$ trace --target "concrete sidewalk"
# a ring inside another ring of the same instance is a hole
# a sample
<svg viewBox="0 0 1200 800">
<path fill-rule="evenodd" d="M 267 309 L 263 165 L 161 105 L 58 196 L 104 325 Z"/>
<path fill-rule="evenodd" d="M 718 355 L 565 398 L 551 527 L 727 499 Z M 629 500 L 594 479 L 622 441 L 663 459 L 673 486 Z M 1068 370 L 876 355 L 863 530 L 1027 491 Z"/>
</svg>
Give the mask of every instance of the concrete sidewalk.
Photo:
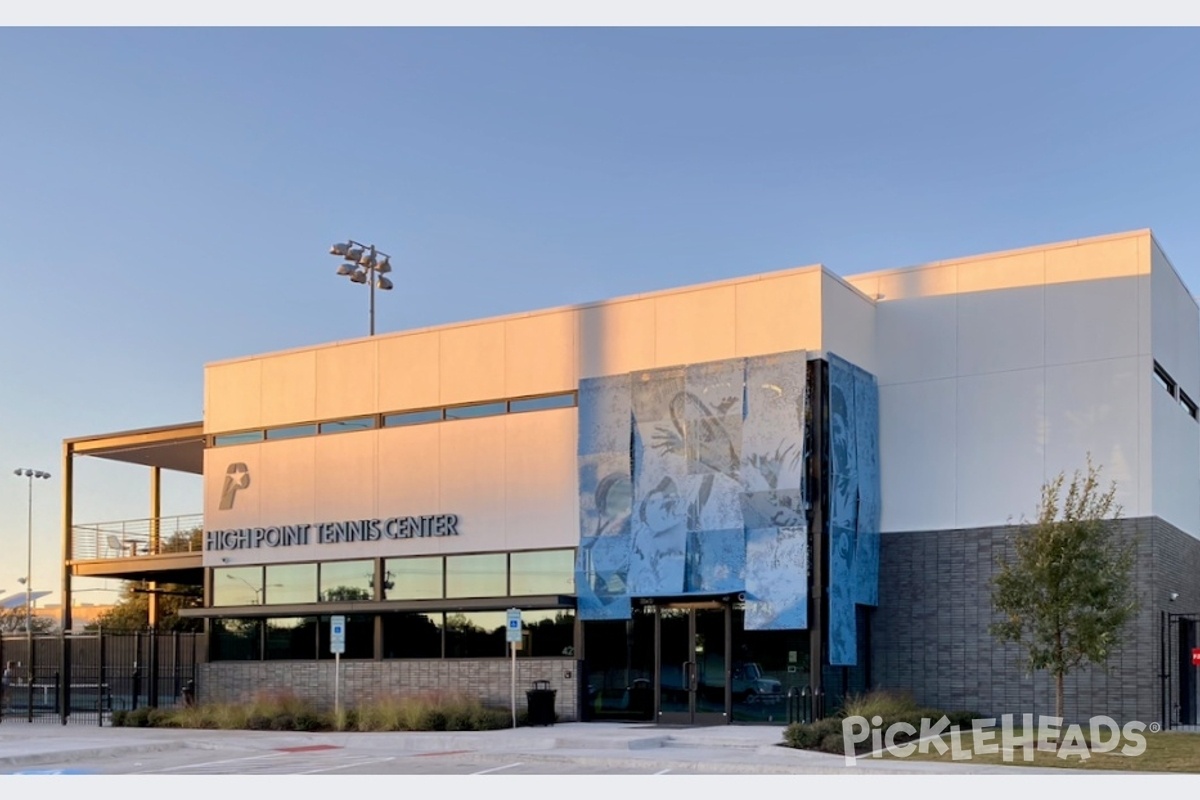
<svg viewBox="0 0 1200 800">
<path fill-rule="evenodd" d="M 507 757 L 529 761 L 569 763 L 597 769 L 634 767 L 684 773 L 725 774 L 948 774 L 1045 773 L 1062 774 L 1061 770 L 913 761 L 860 759 L 850 767 L 841 756 L 781 747 L 783 728 L 774 726 L 727 726 L 696 728 L 661 728 L 643 724 L 601 723 L 566 723 L 553 726 L 481 732 L 310 733 L 119 728 L 7 721 L 0 725 L 0 771 L 39 766 L 63 767 L 118 756 L 194 748 L 210 750 L 238 750 L 250 753 L 326 745 L 365 755 L 405 753 L 452 753 L 461 760 Z"/>
</svg>

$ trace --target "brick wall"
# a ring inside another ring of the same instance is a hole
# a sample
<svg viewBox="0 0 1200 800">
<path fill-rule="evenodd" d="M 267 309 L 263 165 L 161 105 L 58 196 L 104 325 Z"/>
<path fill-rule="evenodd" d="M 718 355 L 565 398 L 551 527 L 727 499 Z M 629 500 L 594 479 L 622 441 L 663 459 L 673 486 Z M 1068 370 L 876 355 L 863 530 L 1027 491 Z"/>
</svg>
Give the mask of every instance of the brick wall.
<svg viewBox="0 0 1200 800">
<path fill-rule="evenodd" d="M 1021 663 L 1017 646 L 996 642 L 987 629 L 996 617 L 991 606 L 991 582 L 998 558 L 1011 554 L 1012 527 L 884 534 L 881 551 L 880 604 L 873 621 L 872 648 L 875 687 L 910 691 L 920 703 L 947 710 L 966 709 L 990 714 L 1015 713 L 1054 714 L 1053 678 L 1043 671 L 1030 675 Z M 1107 714 L 1119 720 L 1160 721 L 1162 716 L 1161 612 L 1200 611 L 1200 541 L 1158 518 L 1139 518 L 1114 522 L 1121 537 L 1138 537 L 1135 580 L 1140 610 L 1125 630 L 1124 640 L 1104 667 L 1084 667 L 1065 680 L 1065 715 L 1071 720 L 1083 720 L 1095 714 Z M 1181 597 L 1171 603 L 1169 592 L 1178 591 Z"/>
<path fill-rule="evenodd" d="M 457 691 L 480 697 L 486 705 L 509 708 L 511 693 L 511 661 L 504 659 L 432 659 L 422 660 L 343 661 L 341 695 L 347 708 L 366 704 L 376 697 L 429 690 Z M 334 662 L 322 661 L 224 661 L 197 665 L 197 695 L 200 702 L 238 702 L 249 698 L 259 691 L 271 689 L 287 689 L 324 707 L 333 708 Z M 556 692 L 555 705 L 560 722 L 578 720 L 576 681 L 577 665 L 573 660 L 523 658 L 517 660 L 517 713 L 526 710 L 526 692 L 534 680 L 547 680 Z"/>
</svg>

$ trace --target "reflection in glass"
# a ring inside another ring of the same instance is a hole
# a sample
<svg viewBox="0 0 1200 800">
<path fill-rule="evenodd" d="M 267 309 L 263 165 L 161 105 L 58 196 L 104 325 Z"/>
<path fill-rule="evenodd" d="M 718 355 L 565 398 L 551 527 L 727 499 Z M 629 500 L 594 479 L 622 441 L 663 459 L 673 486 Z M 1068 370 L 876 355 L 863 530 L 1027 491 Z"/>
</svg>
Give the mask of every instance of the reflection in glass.
<svg viewBox="0 0 1200 800">
<path fill-rule="evenodd" d="M 789 690 L 800 691 L 809 686 L 809 633 L 805 630 L 776 630 L 750 631 L 744 630 L 745 604 L 736 604 L 733 608 L 731 678 L 733 721 L 738 722 L 781 722 L 787 720 L 786 695 Z"/>
<path fill-rule="evenodd" d="M 515 413 L 573 407 L 576 403 L 574 391 L 568 393 L 523 399 L 510 401 L 510 412 Z"/>
<path fill-rule="evenodd" d="M 564 550 L 521 552 L 512 553 L 510 558 L 511 594 L 515 596 L 570 594 L 574 594 L 574 550 Z"/>
<path fill-rule="evenodd" d="M 235 445 L 262 441 L 265 433 L 261 430 L 251 431 L 238 433 L 218 435 L 214 436 L 214 446 L 218 447 Z"/>
<path fill-rule="evenodd" d="M 213 570 L 212 595 L 214 606 L 261 605 L 263 597 L 263 568 L 259 566 L 219 568 Z"/>
<path fill-rule="evenodd" d="M 314 603 L 317 599 L 317 565 L 314 563 L 300 564 L 268 565 L 266 569 L 266 581 L 265 604 Z"/>
<path fill-rule="evenodd" d="M 320 433 L 323 434 L 343 432 L 374 429 L 375 425 L 375 417 L 361 417 L 363 418 L 349 419 L 320 423 Z"/>
<path fill-rule="evenodd" d="M 317 620 L 313 617 L 294 617 L 292 618 L 272 618 L 266 620 L 266 646 L 265 659 L 270 660 L 310 660 L 316 657 L 317 639 Z"/>
<path fill-rule="evenodd" d="M 385 573 L 383 587 L 383 599 L 390 600 L 442 599 L 443 595 L 443 558 L 439 556 L 389 559 L 385 562 Z"/>
<path fill-rule="evenodd" d="M 215 661 L 242 660 L 259 660 L 261 656 L 261 620 L 253 619 L 214 619 L 212 625 L 212 637 L 211 658 Z"/>
<path fill-rule="evenodd" d="M 574 611 L 569 609 L 522 611 L 523 641 L 522 649 L 518 651 L 518 657 L 553 657 L 574 656 Z"/>
<path fill-rule="evenodd" d="M 442 639 L 443 617 L 441 613 L 396 612 L 383 614 L 383 658 L 432 659 L 442 658 Z"/>
<path fill-rule="evenodd" d="M 445 652 L 447 658 L 501 658 L 507 654 L 506 635 L 506 613 L 501 611 L 464 613 L 447 613 L 445 625 Z"/>
<path fill-rule="evenodd" d="M 279 428 L 269 429 L 265 432 L 267 440 L 287 439 L 303 437 L 316 435 L 318 427 L 314 424 L 306 424 Z"/>
<path fill-rule="evenodd" d="M 502 553 L 461 556 L 447 556 L 446 561 L 446 597 L 451 598 L 488 597 L 501 597 L 507 595 L 507 555 Z"/>
<path fill-rule="evenodd" d="M 473 418 L 505 414 L 507 410 L 507 405 L 504 401 L 446 408 L 445 415 L 446 420 Z"/>
<path fill-rule="evenodd" d="M 383 418 L 384 427 L 395 427 L 441 421 L 443 417 L 442 408 L 407 412 L 388 415 Z"/>
<path fill-rule="evenodd" d="M 591 621 L 582 623 L 585 653 L 584 680 L 586 699 L 583 710 L 584 720 L 607 719 L 648 720 L 653 718 L 655 640 L 653 612 L 637 606 L 628 621 Z"/>
<path fill-rule="evenodd" d="M 321 602 L 352 601 L 363 601 L 372 600 L 374 596 L 374 562 L 370 560 L 341 562 L 325 562 L 320 565 L 320 589 L 319 598 Z"/>
</svg>

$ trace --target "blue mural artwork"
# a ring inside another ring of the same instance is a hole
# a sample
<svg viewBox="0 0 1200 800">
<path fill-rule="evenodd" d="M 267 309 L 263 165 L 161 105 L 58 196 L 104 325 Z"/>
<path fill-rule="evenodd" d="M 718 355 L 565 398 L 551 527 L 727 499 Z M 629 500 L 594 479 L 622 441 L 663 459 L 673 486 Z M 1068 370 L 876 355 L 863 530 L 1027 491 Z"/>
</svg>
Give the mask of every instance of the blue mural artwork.
<svg viewBox="0 0 1200 800">
<path fill-rule="evenodd" d="M 578 441 L 581 534 L 576 567 L 576 584 L 579 612 L 586 619 L 628 619 L 632 613 L 627 583 L 631 552 L 631 528 L 632 494 L 630 451 L 630 376 L 615 376 L 584 381 L 579 388 Z"/>
<path fill-rule="evenodd" d="M 807 627 L 808 539 L 803 481 L 807 354 L 802 351 L 747 359 L 738 359 L 581 381 L 579 399 L 580 433 L 579 448 L 581 539 L 577 569 L 580 619 L 629 619 L 632 597 L 746 592 L 746 629 L 794 629 Z"/>
<path fill-rule="evenodd" d="M 857 525 L 857 544 L 854 562 L 855 568 L 855 602 L 861 605 L 878 606 L 881 508 L 881 494 L 878 440 L 878 390 L 873 376 L 863 370 L 855 368 L 855 380 L 856 462 L 857 466 L 859 499 Z"/>
<path fill-rule="evenodd" d="M 878 447 L 878 392 L 873 376 L 830 353 L 828 388 L 829 418 L 829 476 L 830 543 L 829 578 L 829 657 L 831 665 L 850 666 L 857 664 L 856 605 L 876 605 L 878 601 L 880 490 Z"/>
</svg>

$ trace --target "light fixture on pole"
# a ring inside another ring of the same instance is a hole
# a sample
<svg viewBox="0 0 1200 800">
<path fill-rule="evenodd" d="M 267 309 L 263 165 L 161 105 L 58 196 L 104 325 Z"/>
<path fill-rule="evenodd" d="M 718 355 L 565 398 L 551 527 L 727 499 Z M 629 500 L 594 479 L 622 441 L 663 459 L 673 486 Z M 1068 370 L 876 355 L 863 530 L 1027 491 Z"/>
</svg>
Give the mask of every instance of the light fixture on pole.
<svg viewBox="0 0 1200 800">
<path fill-rule="evenodd" d="M 375 245 L 365 245 L 352 240 L 333 245 L 330 249 L 329 253 L 346 261 L 337 269 L 337 274 L 348 278 L 351 282 L 368 285 L 370 290 L 369 332 L 372 337 L 375 333 L 375 288 L 386 291 L 393 289 L 394 284 L 385 275 L 391 271 L 390 256 L 376 249 Z"/>
<path fill-rule="evenodd" d="M 26 592 L 26 626 L 27 644 L 30 649 L 27 652 L 27 658 L 32 656 L 32 607 L 31 603 L 32 593 L 32 583 L 31 579 L 32 569 L 32 513 L 33 479 L 48 479 L 52 476 L 47 472 L 26 468 L 19 468 L 14 470 L 15 476 L 28 478 L 28 512 L 27 535 L 27 570 L 23 581 Z"/>
</svg>

